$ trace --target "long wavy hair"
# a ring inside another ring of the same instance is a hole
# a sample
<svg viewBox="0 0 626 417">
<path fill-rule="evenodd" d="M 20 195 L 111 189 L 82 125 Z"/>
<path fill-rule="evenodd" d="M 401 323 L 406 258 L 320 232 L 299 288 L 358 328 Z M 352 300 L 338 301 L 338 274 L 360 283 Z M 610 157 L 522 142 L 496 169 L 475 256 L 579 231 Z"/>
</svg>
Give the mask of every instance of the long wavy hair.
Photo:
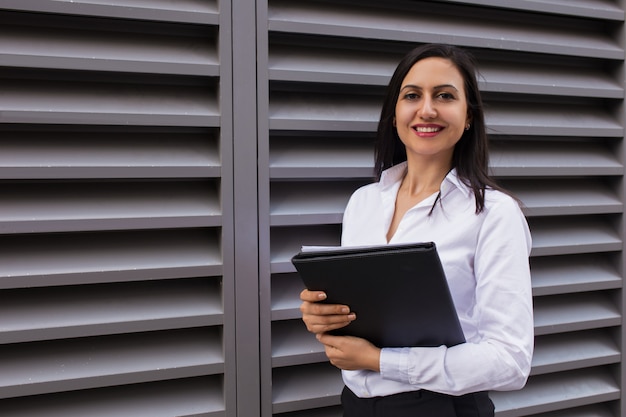
<svg viewBox="0 0 626 417">
<path fill-rule="evenodd" d="M 483 106 L 477 80 L 477 67 L 473 56 L 465 50 L 451 45 L 435 44 L 427 44 L 418 47 L 409 52 L 399 63 L 388 85 L 385 99 L 382 108 L 377 131 L 377 139 L 375 147 L 375 173 L 377 181 L 385 169 L 407 160 L 406 148 L 400 139 L 393 123 L 396 106 L 403 80 L 414 64 L 425 58 L 436 57 L 447 59 L 457 68 L 463 78 L 469 118 L 471 122 L 470 128 L 464 131 L 461 138 L 455 146 L 452 158 L 452 168 L 456 168 L 458 177 L 472 189 L 475 197 L 477 214 L 483 211 L 485 199 L 485 188 L 492 188 L 507 192 L 496 184 L 489 174 L 488 162 L 488 139 L 485 126 Z"/>
</svg>

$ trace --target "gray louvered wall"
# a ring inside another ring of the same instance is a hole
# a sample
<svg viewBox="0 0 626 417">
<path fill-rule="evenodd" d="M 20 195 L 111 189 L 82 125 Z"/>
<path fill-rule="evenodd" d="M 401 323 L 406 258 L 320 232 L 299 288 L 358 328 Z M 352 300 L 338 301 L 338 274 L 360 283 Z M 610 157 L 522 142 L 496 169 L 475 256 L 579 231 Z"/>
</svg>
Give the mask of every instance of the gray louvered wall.
<svg viewBox="0 0 626 417">
<path fill-rule="evenodd" d="M 532 267 L 536 317 L 536 353 L 528 386 L 520 392 L 492 393 L 498 416 L 603 417 L 621 416 L 623 276 L 624 70 L 624 0 L 477 0 L 473 1 L 277 0 L 0 0 L 0 319 L 0 415 L 14 417 L 142 416 L 339 417 L 340 375 L 299 320 L 299 280 L 289 260 L 302 244 L 335 244 L 339 240 L 342 211 L 352 190 L 372 180 L 372 144 L 384 88 L 401 54 L 421 42 L 446 42 L 468 47 L 479 59 L 491 141 L 493 173 L 523 200 L 533 235 Z"/>
<path fill-rule="evenodd" d="M 469 48 L 479 59 L 492 150 L 491 167 L 497 178 L 523 200 L 533 235 L 532 268 L 537 336 L 532 375 L 526 388 L 518 392 L 492 392 L 498 416 L 620 416 L 621 364 L 623 201 L 624 74 L 623 3 L 599 1 L 556 2 L 534 1 L 311 1 L 267 0 L 267 53 L 269 100 L 260 117 L 267 117 L 268 132 L 260 131 L 260 148 L 266 151 L 259 180 L 269 184 L 266 234 L 260 245 L 272 248 L 260 261 L 271 264 L 270 272 L 259 278 L 272 290 L 261 305 L 270 311 L 262 342 L 272 356 L 271 366 L 264 364 L 264 382 L 271 383 L 272 406 L 266 408 L 267 415 L 297 417 L 340 416 L 339 395 L 342 385 L 339 372 L 327 363 L 319 343 L 302 327 L 298 309 L 299 280 L 288 259 L 304 244 L 338 244 L 342 211 L 353 188 L 370 181 L 373 164 L 372 144 L 384 88 L 401 55 L 420 42 L 448 42 Z"/>
<path fill-rule="evenodd" d="M 0 6 L 0 196 L 0 416 L 223 416 L 234 407 L 234 320 L 230 313 L 234 309 L 232 236 L 232 202 L 232 159 L 224 149 L 230 139 L 230 111 L 218 91 L 230 91 L 230 59 L 230 17 L 229 7 L 218 8 L 217 1 L 1 1 Z"/>
</svg>

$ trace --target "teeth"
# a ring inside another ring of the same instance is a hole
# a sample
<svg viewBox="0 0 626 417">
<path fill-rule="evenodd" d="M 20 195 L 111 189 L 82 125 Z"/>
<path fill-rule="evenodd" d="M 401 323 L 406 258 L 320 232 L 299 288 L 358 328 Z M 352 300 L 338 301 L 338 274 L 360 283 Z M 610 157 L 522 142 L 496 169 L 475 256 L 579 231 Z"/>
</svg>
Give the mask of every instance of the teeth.
<svg viewBox="0 0 626 417">
<path fill-rule="evenodd" d="M 414 129 L 418 132 L 422 132 L 427 133 L 436 132 L 440 130 L 440 128 L 436 127 L 417 127 Z"/>
</svg>

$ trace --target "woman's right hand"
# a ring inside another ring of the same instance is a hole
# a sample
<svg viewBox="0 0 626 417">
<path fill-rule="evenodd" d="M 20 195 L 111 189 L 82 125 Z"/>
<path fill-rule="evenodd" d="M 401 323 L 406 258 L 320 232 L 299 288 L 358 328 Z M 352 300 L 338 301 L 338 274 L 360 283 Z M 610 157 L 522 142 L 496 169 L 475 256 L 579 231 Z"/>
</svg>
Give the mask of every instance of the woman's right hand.
<svg viewBox="0 0 626 417">
<path fill-rule="evenodd" d="M 326 294 L 321 291 L 310 291 L 306 289 L 300 293 L 300 298 L 302 302 L 300 309 L 302 313 L 302 319 L 306 325 L 308 331 L 315 334 L 325 333 L 329 331 L 344 327 L 357 318 L 356 315 L 350 312 L 349 307 L 345 305 L 320 303 L 318 302 L 326 299 Z"/>
</svg>

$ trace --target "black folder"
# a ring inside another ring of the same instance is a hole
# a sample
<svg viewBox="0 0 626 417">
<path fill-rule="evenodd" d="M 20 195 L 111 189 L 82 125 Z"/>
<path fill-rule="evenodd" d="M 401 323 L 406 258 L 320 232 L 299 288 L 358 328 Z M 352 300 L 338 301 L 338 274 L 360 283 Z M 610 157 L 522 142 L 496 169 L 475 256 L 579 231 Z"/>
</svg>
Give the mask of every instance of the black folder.
<svg viewBox="0 0 626 417">
<path fill-rule="evenodd" d="M 356 315 L 356 320 L 346 326 L 330 333 L 341 335 L 351 335 L 365 338 L 378 347 L 431 347 L 445 345 L 449 347 L 465 342 L 464 337 L 435 244 L 431 242 L 413 244 L 370 246 L 366 247 L 304 248 L 291 259 L 307 289 L 324 291 L 327 295 L 326 303 L 347 304 Z"/>
</svg>

